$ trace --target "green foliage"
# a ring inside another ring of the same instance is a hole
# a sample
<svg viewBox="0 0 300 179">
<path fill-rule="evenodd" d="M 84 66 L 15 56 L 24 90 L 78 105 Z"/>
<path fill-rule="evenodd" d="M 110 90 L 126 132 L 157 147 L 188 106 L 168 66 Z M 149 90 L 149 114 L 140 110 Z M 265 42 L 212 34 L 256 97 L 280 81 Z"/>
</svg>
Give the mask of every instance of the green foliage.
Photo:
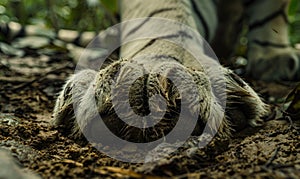
<svg viewBox="0 0 300 179">
<path fill-rule="evenodd" d="M 3 7 L 6 11 L 1 14 L 0 15 L 0 22 L 16 21 L 22 24 L 27 24 L 38 23 L 34 21 L 36 21 L 39 19 L 41 21 L 47 17 L 47 12 L 44 0 L 26 0 L 26 4 L 25 1 L 17 0 L 0 0 L 0 7 Z"/>
<path fill-rule="evenodd" d="M 292 0 L 289 9 L 289 14 L 288 12 L 290 24 L 290 40 L 292 44 L 300 43 L 300 1 L 298 0 Z"/>
<path fill-rule="evenodd" d="M 81 31 L 91 30 L 96 31 L 107 27 L 117 22 L 115 20 L 117 9 L 117 0 L 48 0 L 28 0 L 24 1 L 20 0 L 0 0 L 0 23 L 6 23 L 10 21 L 16 21 L 22 24 L 43 24 L 53 28 L 57 30 L 62 28 L 67 29 L 75 29 Z"/>
<path fill-rule="evenodd" d="M 290 20 L 294 21 L 292 20 L 296 19 L 294 17 L 297 12 L 299 9 L 299 4 L 300 4 L 298 0 L 291 0 L 290 7 L 289 5 L 289 10 L 288 12 Z"/>
<path fill-rule="evenodd" d="M 117 0 L 101 0 L 102 3 L 104 7 L 105 7 L 111 12 L 114 14 L 115 14 L 119 11 L 118 10 Z"/>
</svg>

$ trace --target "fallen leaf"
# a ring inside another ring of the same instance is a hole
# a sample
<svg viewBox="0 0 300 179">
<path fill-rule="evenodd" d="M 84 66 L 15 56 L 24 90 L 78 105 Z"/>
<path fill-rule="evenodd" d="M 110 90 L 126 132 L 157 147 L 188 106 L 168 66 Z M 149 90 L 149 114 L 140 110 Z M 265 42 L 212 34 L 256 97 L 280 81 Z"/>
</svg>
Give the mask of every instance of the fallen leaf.
<svg viewBox="0 0 300 179">
<path fill-rule="evenodd" d="M 290 102 L 290 103 L 286 111 L 284 112 L 286 113 L 285 115 L 290 117 L 293 121 L 297 121 L 296 124 L 296 125 L 300 125 L 300 84 L 298 84 L 296 88 L 289 94 L 286 100 L 286 102 Z"/>
</svg>

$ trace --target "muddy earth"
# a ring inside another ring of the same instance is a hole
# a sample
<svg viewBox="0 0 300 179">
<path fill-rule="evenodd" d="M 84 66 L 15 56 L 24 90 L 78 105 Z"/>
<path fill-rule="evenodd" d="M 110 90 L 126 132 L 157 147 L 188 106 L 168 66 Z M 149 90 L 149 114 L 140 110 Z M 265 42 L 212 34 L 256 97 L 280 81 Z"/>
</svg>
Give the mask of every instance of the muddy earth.
<svg viewBox="0 0 300 179">
<path fill-rule="evenodd" d="M 261 94 L 264 99 L 274 107 L 274 116 L 261 128 L 256 129 L 249 127 L 233 135 L 232 139 L 228 140 L 214 139 L 209 145 L 204 148 L 194 151 L 193 155 L 187 155 L 184 149 L 163 160 L 156 163 L 136 164 L 121 162 L 111 158 L 93 148 L 91 144 L 73 140 L 67 136 L 60 127 L 51 127 L 49 123 L 57 94 L 68 76 L 74 72 L 75 64 L 66 52 L 56 53 L 36 53 L 28 48 L 24 57 L 1 55 L 0 62 L 0 171 L 0 178 L 97 178 L 153 178 L 166 177 L 189 178 L 226 178 L 300 178 L 300 138 L 299 131 L 288 117 L 282 117 L 285 104 L 285 97 L 297 85 L 289 83 L 284 84 L 266 83 L 245 79 Z M 135 153 L 134 147 L 128 151 Z"/>
</svg>

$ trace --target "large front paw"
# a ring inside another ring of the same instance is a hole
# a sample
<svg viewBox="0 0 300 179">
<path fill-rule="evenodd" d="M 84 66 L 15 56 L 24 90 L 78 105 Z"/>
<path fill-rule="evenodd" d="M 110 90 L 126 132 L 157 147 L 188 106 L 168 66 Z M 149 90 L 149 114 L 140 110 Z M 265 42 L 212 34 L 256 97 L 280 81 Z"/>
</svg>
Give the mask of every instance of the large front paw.
<svg viewBox="0 0 300 179">
<path fill-rule="evenodd" d="M 176 133 L 174 140 L 185 138 L 185 133 L 189 136 L 193 131 L 198 134 L 203 130 L 207 123 L 207 130 L 218 132 L 224 136 L 230 136 L 230 128 L 224 114 L 224 109 L 214 95 L 210 80 L 204 70 L 196 70 L 186 67 L 174 60 L 168 58 L 166 59 L 160 59 L 147 62 L 120 60 L 111 64 L 97 73 L 95 71 L 87 70 L 82 71 L 72 77 L 66 84 L 57 101 L 54 113 L 54 124 L 66 126 L 71 132 L 73 137 L 77 138 L 85 135 L 93 138 L 110 141 L 110 139 L 104 132 L 102 122 L 109 131 L 119 138 L 133 142 L 150 142 L 164 137 L 170 133 L 175 128 Z"/>
<path fill-rule="evenodd" d="M 224 111 L 213 95 L 210 82 L 208 76 L 202 71 L 198 71 L 187 68 L 174 60 L 166 59 L 158 59 L 161 61 L 152 61 L 148 63 L 138 63 L 141 61 L 127 61 L 123 60 L 112 64 L 99 72 L 90 88 L 94 90 L 94 94 L 88 91 L 83 97 L 77 115 L 79 125 L 84 133 L 90 133 L 98 134 L 93 137 L 101 136 L 101 129 L 95 128 L 94 114 L 88 106 L 88 101 L 94 96 L 97 111 L 100 115 L 101 119 L 113 134 L 125 140 L 133 142 L 150 142 L 167 136 L 175 127 L 178 133 L 174 140 L 183 138 L 185 132 L 189 135 L 195 130 L 201 133 L 207 123 L 209 128 L 213 131 L 220 131 L 223 135 L 228 136 L 230 130 L 224 115 Z"/>
</svg>

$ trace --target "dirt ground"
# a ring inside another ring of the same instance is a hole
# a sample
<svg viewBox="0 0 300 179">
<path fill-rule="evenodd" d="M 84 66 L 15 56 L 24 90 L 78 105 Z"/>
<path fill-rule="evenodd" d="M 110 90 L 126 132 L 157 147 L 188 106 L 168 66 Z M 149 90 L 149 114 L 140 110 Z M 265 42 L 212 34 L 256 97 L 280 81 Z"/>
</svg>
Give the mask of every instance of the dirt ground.
<svg viewBox="0 0 300 179">
<path fill-rule="evenodd" d="M 278 116 L 267 122 L 263 127 L 258 129 L 248 128 L 235 134 L 231 140 L 213 142 L 203 149 L 199 150 L 192 156 L 185 155 L 178 153 L 160 162 L 143 165 L 126 163 L 115 160 L 98 151 L 89 144 L 84 144 L 78 141 L 74 141 L 63 133 L 60 128 L 51 127 L 49 123 L 56 96 L 68 76 L 73 73 L 75 66 L 74 62 L 64 52 L 53 55 L 41 55 L 37 54 L 20 58 L 1 55 L 0 64 L 0 148 L 9 150 L 23 168 L 24 172 L 31 171 L 44 178 L 152 178 L 165 177 L 188 178 L 226 178 L 300 178 L 300 137 L 299 132 L 293 126 L 292 122 Z M 274 106 L 276 110 L 280 111 L 286 95 L 293 89 L 294 84 L 275 84 L 252 81 L 251 83 L 262 96 Z"/>
</svg>

